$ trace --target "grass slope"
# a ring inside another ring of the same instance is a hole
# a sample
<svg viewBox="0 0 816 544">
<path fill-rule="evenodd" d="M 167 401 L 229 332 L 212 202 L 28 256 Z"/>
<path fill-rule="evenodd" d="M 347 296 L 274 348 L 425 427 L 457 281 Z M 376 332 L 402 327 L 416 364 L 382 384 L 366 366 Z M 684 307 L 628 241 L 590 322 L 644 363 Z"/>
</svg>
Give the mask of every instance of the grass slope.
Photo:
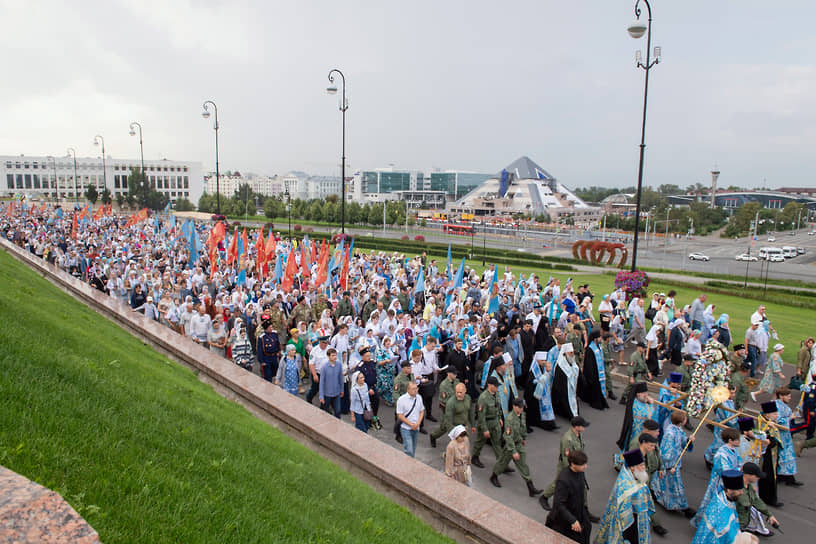
<svg viewBox="0 0 816 544">
<path fill-rule="evenodd" d="M 196 379 L 192 372 L 170 361 L 108 321 L 66 295 L 5 253 L 0 251 L 0 313 L 5 319 L 0 331 L 0 464 L 61 493 L 98 532 L 106 544 L 121 542 L 241 542 L 355 542 L 393 541 L 450 542 L 418 519 L 345 472 L 220 396 Z"/>
</svg>

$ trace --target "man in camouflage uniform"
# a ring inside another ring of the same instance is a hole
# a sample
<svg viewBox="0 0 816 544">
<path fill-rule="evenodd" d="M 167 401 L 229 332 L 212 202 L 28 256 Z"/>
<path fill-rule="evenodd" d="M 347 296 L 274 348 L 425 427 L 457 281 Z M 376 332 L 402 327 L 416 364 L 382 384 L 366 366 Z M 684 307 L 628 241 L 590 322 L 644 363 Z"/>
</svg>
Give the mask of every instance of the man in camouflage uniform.
<svg viewBox="0 0 816 544">
<path fill-rule="evenodd" d="M 278 334 L 279 339 L 282 345 L 285 345 L 289 337 L 289 331 L 286 325 L 286 321 L 284 313 L 278 304 L 274 304 L 267 311 L 268 318 L 274 329 Z"/>
<path fill-rule="evenodd" d="M 471 464 L 479 468 L 484 468 L 484 464 L 479 460 L 479 455 L 486 442 L 490 441 L 497 460 L 501 455 L 502 408 L 497 394 L 498 386 L 498 380 L 492 376 L 487 379 L 486 388 L 481 394 L 477 401 L 477 434 L 471 457 Z"/>
<path fill-rule="evenodd" d="M 552 508 L 547 500 L 554 495 L 556 482 L 558 476 L 564 468 L 569 467 L 568 456 L 571 451 L 585 451 L 585 445 L 582 434 L 589 424 L 582 416 L 575 416 L 570 423 L 570 427 L 560 439 L 560 443 L 559 454 L 556 471 L 556 476 L 548 487 L 544 491 L 539 500 L 541 507 L 548 511 Z"/>
<path fill-rule="evenodd" d="M 354 312 L 353 304 L 352 304 L 350 292 L 345 290 L 342 297 L 338 302 L 336 313 L 337 318 L 339 319 L 346 316 L 353 316 Z"/>
<path fill-rule="evenodd" d="M 636 350 L 632 354 L 630 358 L 629 375 L 628 384 L 621 398 L 620 403 L 625 404 L 634 384 L 643 382 L 644 383 L 653 378 L 647 366 L 645 358 L 646 344 L 642 342 L 638 342 Z"/>
<path fill-rule="evenodd" d="M 297 328 L 298 323 L 302 321 L 308 325 L 312 320 L 312 313 L 310 308 L 307 304 L 302 294 L 297 299 L 297 304 L 291 313 L 291 328 Z"/>
<path fill-rule="evenodd" d="M 494 465 L 490 481 L 495 487 L 501 487 L 497 474 L 504 473 L 512 459 L 518 469 L 519 473 L 526 482 L 529 496 L 534 497 L 543 491 L 534 487 L 530 474 L 530 470 L 526 462 L 526 416 L 524 412 L 524 399 L 516 398 L 513 402 L 513 408 L 506 418 L 504 428 L 504 447 L 501 455 Z"/>
<path fill-rule="evenodd" d="M 312 307 L 312 321 L 318 321 L 321 317 L 324 310 L 330 308 L 326 298 L 326 295 L 321 293 L 322 294 L 318 295 L 317 301 Z"/>
<path fill-rule="evenodd" d="M 610 333 L 607 332 L 602 334 L 602 341 L 600 345 L 604 360 L 605 372 L 606 377 L 607 397 L 613 401 L 617 399 L 616 395 L 614 394 L 613 381 L 611 378 L 611 374 L 614 367 L 615 358 L 611 348 L 610 342 L 612 337 Z"/>
<path fill-rule="evenodd" d="M 734 400 L 734 405 L 737 410 L 741 410 L 747 401 L 749 393 L 749 389 L 744 380 L 750 375 L 751 363 L 743 361 L 737 371 L 731 375 L 730 384 L 735 389 Z"/>
<path fill-rule="evenodd" d="M 437 439 L 451 429 L 458 423 L 448 425 L 447 422 L 450 418 L 446 417 L 447 406 L 450 404 L 452 406 L 457 397 L 456 393 L 456 389 L 460 383 L 456 376 L 457 370 L 450 364 L 447 369 L 447 377 L 439 384 L 439 402 L 441 414 L 441 422 L 438 428 L 430 434 L 430 438 L 431 446 L 435 448 Z M 466 425 L 467 429 L 471 427 Z"/>
</svg>

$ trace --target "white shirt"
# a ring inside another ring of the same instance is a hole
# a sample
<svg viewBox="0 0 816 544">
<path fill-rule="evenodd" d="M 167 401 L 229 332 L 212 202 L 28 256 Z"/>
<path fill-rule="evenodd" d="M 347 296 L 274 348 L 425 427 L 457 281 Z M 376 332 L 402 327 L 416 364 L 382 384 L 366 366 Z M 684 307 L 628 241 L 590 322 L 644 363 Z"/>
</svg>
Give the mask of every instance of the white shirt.
<svg viewBox="0 0 816 544">
<path fill-rule="evenodd" d="M 411 423 L 416 424 L 419 420 L 420 416 L 424 410 L 423 398 L 417 394 L 413 397 L 406 393 L 399 397 L 396 407 L 397 414 L 402 414 Z M 411 430 L 410 426 L 402 422 L 401 427 L 402 429 Z"/>
<path fill-rule="evenodd" d="M 320 348 L 319 344 L 313 347 L 309 355 L 309 364 L 313 366 L 319 375 L 323 365 L 328 362 L 328 356 L 325 352 L 329 349 L 328 345 L 325 349 Z"/>
</svg>

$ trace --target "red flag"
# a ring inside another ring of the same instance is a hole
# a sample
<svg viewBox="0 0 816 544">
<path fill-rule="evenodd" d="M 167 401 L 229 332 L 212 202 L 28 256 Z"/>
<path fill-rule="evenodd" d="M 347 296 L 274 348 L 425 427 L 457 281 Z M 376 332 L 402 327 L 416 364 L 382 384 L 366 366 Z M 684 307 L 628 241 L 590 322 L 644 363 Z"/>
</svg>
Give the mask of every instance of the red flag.
<svg viewBox="0 0 816 544">
<path fill-rule="evenodd" d="M 219 243 L 226 239 L 226 227 L 222 221 L 218 221 L 211 231 L 208 240 L 208 244 L 210 245 L 210 249 L 217 248 Z"/>
<path fill-rule="evenodd" d="M 82 210 L 79 215 L 78 220 L 83 220 L 88 213 L 88 204 L 86 204 L 86 205 Z"/>
<path fill-rule="evenodd" d="M 265 253 L 266 253 L 268 263 L 272 258 L 275 254 L 276 245 L 276 241 L 272 229 L 270 229 L 268 239 L 266 243 Z"/>
<path fill-rule="evenodd" d="M 256 250 L 257 254 L 256 261 L 257 265 L 256 265 L 261 281 L 263 278 L 263 272 L 264 266 L 267 261 L 267 258 L 265 250 L 265 243 L 263 235 L 263 229 L 261 228 L 258 232 L 256 243 Z"/>
<path fill-rule="evenodd" d="M 311 263 L 310 247 L 308 242 L 301 245 L 301 265 L 303 277 L 307 279 L 311 277 L 310 267 Z"/>
<path fill-rule="evenodd" d="M 10 202 L 6 209 L 6 216 L 8 217 L 12 217 L 14 213 L 15 209 L 15 206 L 13 201 L 11 202 Z"/>
<path fill-rule="evenodd" d="M 235 227 L 234 235 L 230 240 L 227 252 L 227 264 L 238 260 L 237 250 L 238 228 L 239 227 Z"/>
<path fill-rule="evenodd" d="M 249 253 L 249 249 L 247 236 L 245 227 L 244 229 L 243 227 L 241 237 L 242 235 L 242 242 L 243 254 L 247 254 Z M 239 259 L 240 261 L 241 254 L 239 254 Z"/>
<path fill-rule="evenodd" d="M 328 273 L 329 251 L 324 238 L 322 245 L 318 261 L 318 267 L 315 279 L 315 286 L 319 288 L 321 286 L 326 282 Z"/>
<path fill-rule="evenodd" d="M 71 234 L 72 238 L 77 239 L 78 227 L 77 215 L 75 212 L 73 215 L 72 228 L 72 232 Z"/>
<path fill-rule="evenodd" d="M 290 251 L 281 284 L 281 288 L 284 292 L 288 292 L 291 290 L 295 276 L 297 272 L 297 266 L 295 256 L 294 247 Z"/>
<path fill-rule="evenodd" d="M 344 252 L 343 259 L 343 264 L 341 270 L 340 285 L 343 290 L 348 290 L 349 259 L 349 250 L 347 247 Z"/>
</svg>

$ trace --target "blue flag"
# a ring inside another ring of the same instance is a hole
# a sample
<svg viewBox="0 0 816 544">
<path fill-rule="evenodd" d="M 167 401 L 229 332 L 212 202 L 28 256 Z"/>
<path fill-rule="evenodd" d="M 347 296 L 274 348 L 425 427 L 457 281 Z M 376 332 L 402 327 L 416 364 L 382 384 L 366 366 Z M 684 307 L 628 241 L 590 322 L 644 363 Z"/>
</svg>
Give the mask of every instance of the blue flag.
<svg viewBox="0 0 816 544">
<path fill-rule="evenodd" d="M 163 211 L 165 212 L 163 213 L 170 213 L 171 211 L 171 203 L 169 200 L 166 206 Z"/>
<path fill-rule="evenodd" d="M 498 271 L 494 264 L 494 270 L 488 292 L 489 300 L 487 312 L 490 314 L 498 312 L 499 306 L 498 293 L 495 295 L 493 295 L 493 290 L 496 283 L 496 278 Z"/>
<path fill-rule="evenodd" d="M 451 248 L 451 244 L 449 241 L 449 245 L 447 255 L 447 274 L 448 280 L 450 280 L 452 276 L 452 259 Z"/>
<path fill-rule="evenodd" d="M 56 214 L 58 218 L 62 219 L 63 217 L 63 210 L 61 207 L 56 209 Z"/>
<path fill-rule="evenodd" d="M 453 286 L 456 289 L 460 289 L 463 284 L 463 277 L 465 265 L 465 258 L 463 257 L 455 276 Z"/>
<path fill-rule="evenodd" d="M 277 283 L 281 281 L 282 277 L 282 270 L 283 268 L 281 254 L 278 254 L 276 258 L 275 269 L 273 280 L 273 282 Z"/>
<path fill-rule="evenodd" d="M 238 274 L 237 276 L 236 285 L 241 286 L 246 284 L 246 269 L 242 268 Z"/>
<path fill-rule="evenodd" d="M 423 268 L 421 267 L 418 275 L 416 285 L 413 294 L 415 295 L 418 293 L 424 293 L 425 289 L 425 281 Z"/>
</svg>

